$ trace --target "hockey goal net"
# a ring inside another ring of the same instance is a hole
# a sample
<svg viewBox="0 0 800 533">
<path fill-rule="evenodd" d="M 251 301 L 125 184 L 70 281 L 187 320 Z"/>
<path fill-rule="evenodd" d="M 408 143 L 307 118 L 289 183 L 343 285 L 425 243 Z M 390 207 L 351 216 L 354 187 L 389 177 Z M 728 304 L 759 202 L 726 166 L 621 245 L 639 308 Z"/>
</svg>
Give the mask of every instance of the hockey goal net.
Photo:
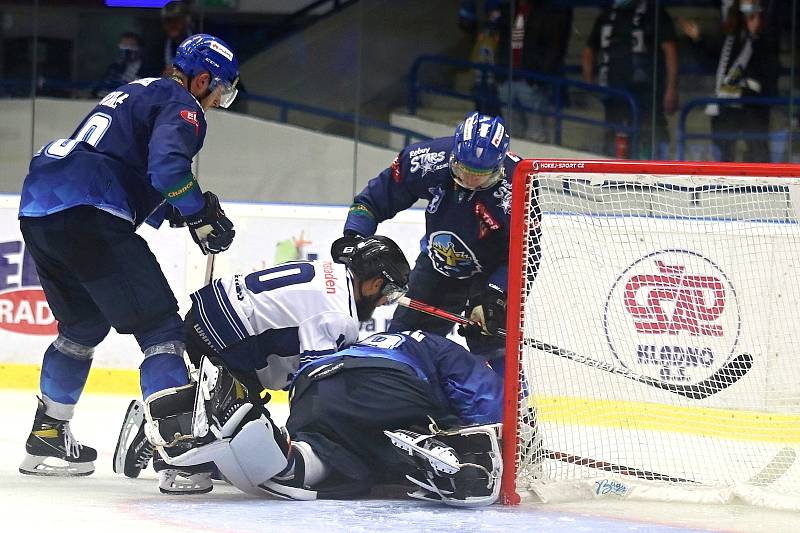
<svg viewBox="0 0 800 533">
<path fill-rule="evenodd" d="M 794 190 L 800 183 L 800 165 L 526 160 L 519 164 L 513 180 L 512 234 L 509 280 L 503 499 L 506 503 L 609 497 L 712 502 L 739 500 L 777 508 L 800 509 L 800 361 L 800 200 Z"/>
</svg>

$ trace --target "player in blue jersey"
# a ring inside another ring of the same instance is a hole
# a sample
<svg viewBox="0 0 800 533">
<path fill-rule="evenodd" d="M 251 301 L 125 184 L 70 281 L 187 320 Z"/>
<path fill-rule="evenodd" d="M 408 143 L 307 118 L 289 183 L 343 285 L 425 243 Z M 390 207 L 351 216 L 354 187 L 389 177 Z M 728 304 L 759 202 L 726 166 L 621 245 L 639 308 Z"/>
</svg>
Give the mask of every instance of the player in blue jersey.
<svg viewBox="0 0 800 533">
<path fill-rule="evenodd" d="M 369 182 L 366 188 L 355 197 L 344 227 L 344 235 L 356 239 L 374 234 L 379 223 L 410 207 L 418 200 L 426 200 L 426 233 L 421 240 L 421 251 L 410 277 L 408 296 L 454 313 L 465 311 L 470 318 L 482 324 L 484 328 L 468 328 L 465 333 L 471 350 L 486 357 L 497 371 L 502 372 L 503 341 L 494 334 L 505 328 L 508 250 L 511 204 L 512 176 L 520 158 L 508 151 L 510 140 L 501 118 L 472 113 L 457 127 L 454 137 L 444 137 L 411 145 L 401 151 L 390 166 Z M 405 308 L 397 308 L 389 331 L 420 330 L 446 335 L 453 325 L 449 322 Z M 531 252 L 538 255 L 538 232 L 532 236 Z M 538 217 L 538 205 L 534 194 L 531 212 Z M 535 267 L 527 276 L 535 277 Z"/>
<path fill-rule="evenodd" d="M 59 335 L 45 352 L 41 373 L 41 396 L 26 447 L 27 456 L 19 468 L 21 473 L 41 475 L 87 475 L 93 473 L 96 450 L 78 443 L 68 426 L 90 370 L 94 348 L 104 339 L 112 326 L 120 333 L 134 335 L 145 357 L 139 369 L 144 400 L 161 390 L 186 386 L 189 380 L 183 360 L 184 336 L 175 298 L 153 253 L 135 230 L 144 222 L 158 228 L 165 218 L 186 226 L 204 254 L 216 254 L 229 248 L 235 234 L 214 193 L 202 192 L 191 171 L 192 159 L 202 147 L 206 131 L 205 111 L 211 107 L 228 107 L 236 95 L 239 67 L 231 49 L 217 37 L 201 34 L 190 37 L 179 46 L 171 77 L 140 79 L 120 87 L 102 99 L 68 138 L 51 141 L 34 154 L 21 194 L 19 217 L 24 241 L 35 262 L 41 284 L 58 325 Z"/>
<path fill-rule="evenodd" d="M 275 495 L 291 499 L 348 498 L 366 494 L 376 484 L 404 481 L 403 474 L 411 472 L 416 497 L 458 505 L 486 505 L 497 499 L 501 466 L 497 432 L 502 413 L 503 383 L 499 375 L 459 345 L 438 335 L 414 332 L 376 334 L 334 354 L 320 358 L 301 367 L 290 386 L 290 414 L 286 427 L 291 445 L 282 437 L 255 395 L 247 392 L 223 366 L 206 358 L 201 362 L 198 397 L 207 401 L 193 405 L 182 417 L 194 423 L 163 419 L 158 422 L 171 434 L 191 426 L 195 446 L 185 453 L 169 458 L 175 465 L 187 466 L 213 460 L 227 480 L 240 489 L 254 495 Z M 163 399 L 184 405 L 178 394 Z M 405 457 L 396 451 L 403 448 Z"/>
</svg>

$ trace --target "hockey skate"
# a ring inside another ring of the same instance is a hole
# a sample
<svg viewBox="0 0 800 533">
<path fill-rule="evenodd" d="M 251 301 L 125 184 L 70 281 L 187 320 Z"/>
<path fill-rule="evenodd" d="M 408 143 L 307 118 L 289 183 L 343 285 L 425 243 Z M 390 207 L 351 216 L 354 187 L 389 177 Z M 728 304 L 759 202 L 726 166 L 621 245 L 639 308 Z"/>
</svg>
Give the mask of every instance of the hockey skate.
<svg viewBox="0 0 800 533">
<path fill-rule="evenodd" d="M 134 478 L 138 477 L 141 471 L 146 468 L 155 451 L 154 446 L 147 440 L 144 430 L 144 407 L 141 401 L 132 400 L 128 407 L 118 439 L 113 461 L 113 472 L 122 473 L 127 477 Z"/>
<path fill-rule="evenodd" d="M 187 495 L 208 493 L 213 490 L 213 483 L 211 475 L 213 464 L 203 464 L 195 466 L 181 467 L 175 467 L 166 463 L 160 455 L 156 454 L 153 459 L 153 468 L 158 474 L 159 491 L 164 494 L 173 495 Z"/>
<path fill-rule="evenodd" d="M 26 442 L 26 449 L 27 455 L 19 467 L 20 473 L 31 475 L 50 476 L 85 476 L 94 473 L 94 461 L 97 456 L 96 450 L 90 447 L 82 445 L 75 439 L 70 430 L 69 421 L 58 420 L 46 415 L 44 402 L 39 397 L 38 405 L 31 432 Z"/>
<path fill-rule="evenodd" d="M 405 478 L 416 486 L 416 490 L 407 494 L 412 498 L 443 503 L 447 505 L 459 507 L 473 507 L 490 505 L 498 499 L 502 469 L 498 437 L 500 425 L 495 424 L 457 428 L 447 431 L 440 430 L 433 422 L 430 426 L 431 434 L 420 434 L 408 430 L 384 431 L 391 442 L 416 470 Z"/>
</svg>

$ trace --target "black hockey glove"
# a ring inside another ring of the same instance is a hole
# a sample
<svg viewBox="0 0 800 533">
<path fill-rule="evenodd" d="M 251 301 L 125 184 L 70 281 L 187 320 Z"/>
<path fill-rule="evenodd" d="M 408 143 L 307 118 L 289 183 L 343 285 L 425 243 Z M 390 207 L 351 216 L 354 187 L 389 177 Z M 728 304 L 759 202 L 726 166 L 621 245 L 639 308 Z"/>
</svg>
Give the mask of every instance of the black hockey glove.
<svg viewBox="0 0 800 533">
<path fill-rule="evenodd" d="M 351 231 L 346 231 L 344 236 L 334 241 L 331 247 L 331 256 L 336 263 L 347 264 L 355 250 L 358 243 L 365 238 Z"/>
<path fill-rule="evenodd" d="M 194 241 L 201 249 L 204 255 L 221 253 L 229 248 L 235 235 L 233 224 L 226 216 L 219 203 L 218 197 L 207 190 L 204 194 L 205 206 L 199 212 L 184 218 Z"/>
<path fill-rule="evenodd" d="M 479 335 L 504 336 L 506 321 L 506 295 L 499 287 L 493 284 L 489 284 L 477 300 L 481 303 L 471 310 L 470 319 L 475 323 L 459 327 L 458 333 L 467 338 L 473 338 Z"/>
</svg>

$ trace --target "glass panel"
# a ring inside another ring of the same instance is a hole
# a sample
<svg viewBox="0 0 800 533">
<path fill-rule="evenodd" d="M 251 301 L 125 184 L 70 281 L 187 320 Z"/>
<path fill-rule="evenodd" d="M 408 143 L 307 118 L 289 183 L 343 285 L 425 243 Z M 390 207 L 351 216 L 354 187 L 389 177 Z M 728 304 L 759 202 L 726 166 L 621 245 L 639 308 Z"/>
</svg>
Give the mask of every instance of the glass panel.
<svg viewBox="0 0 800 533">
<path fill-rule="evenodd" d="M 34 45 L 36 32 L 37 9 L 30 4 L 25 6 L 0 6 L 0 192 L 18 194 L 25 176 L 33 147 L 32 130 L 34 78 L 34 65 L 43 59 L 37 56 L 38 52 Z"/>
<path fill-rule="evenodd" d="M 675 122 L 676 157 L 691 160 L 770 162 L 786 161 L 788 157 L 791 78 L 793 19 L 794 0 L 783 2 L 772 0 L 727 0 L 718 5 L 710 5 L 696 0 L 685 7 L 673 9 L 679 39 L 681 103 L 681 114 Z"/>
</svg>

